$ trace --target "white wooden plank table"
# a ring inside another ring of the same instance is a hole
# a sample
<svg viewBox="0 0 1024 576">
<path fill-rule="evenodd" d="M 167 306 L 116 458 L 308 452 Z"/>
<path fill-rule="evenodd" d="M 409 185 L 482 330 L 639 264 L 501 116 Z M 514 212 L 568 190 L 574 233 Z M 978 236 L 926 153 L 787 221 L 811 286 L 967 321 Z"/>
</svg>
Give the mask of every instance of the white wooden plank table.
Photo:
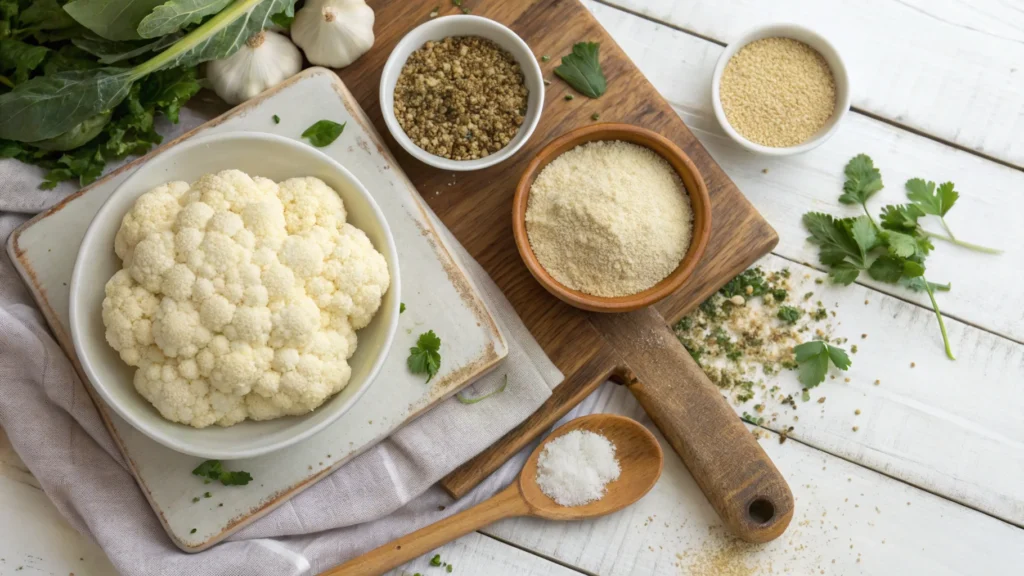
<svg viewBox="0 0 1024 576">
<path fill-rule="evenodd" d="M 756 547 L 731 541 L 683 466 L 666 445 L 666 469 L 656 488 L 634 507 L 601 519 L 570 524 L 516 519 L 497 523 L 438 550 L 459 574 L 650 574 L 1009 574 L 1024 566 L 1024 372 L 1024 231 L 1014 220 L 1024 209 L 1024 16 L 1022 1 L 930 2 L 923 0 L 781 0 L 769 3 L 752 0 L 587 0 L 587 5 L 781 235 L 780 245 L 760 264 L 769 269 L 789 266 L 795 277 L 811 283 L 823 273 L 803 263 L 817 261 L 798 217 L 810 209 L 852 215 L 856 211 L 837 202 L 843 163 L 860 151 L 873 156 L 888 186 L 877 206 L 902 201 L 901 182 L 912 176 L 955 181 L 963 194 L 949 222 L 959 237 L 1004 248 L 1005 254 L 991 258 L 942 244 L 929 260 L 929 275 L 953 283 L 953 291 L 939 295 L 958 361 L 946 361 L 933 314 L 922 297 L 867 280 L 847 288 L 815 286 L 818 297 L 840 311 L 836 336 L 869 335 L 854 358 L 850 383 L 827 381 L 820 390 L 829 400 L 819 411 L 806 411 L 785 445 L 768 431 L 761 442 L 793 487 L 798 511 L 789 531 L 777 541 Z M 807 24 L 832 38 L 848 61 L 854 81 L 854 108 L 838 134 L 821 148 L 801 156 L 772 160 L 744 152 L 724 137 L 711 112 L 709 77 L 723 45 L 757 23 L 782 20 Z M 71 529 L 37 488 L 31 475 L 0 435 L 0 574 L 42 573 L 107 574 L 112 571 L 97 548 Z M 579 409 L 625 413 L 649 424 L 630 394 L 607 383 Z M 394 571 L 394 575 L 433 574 L 427 556 Z M 494 487 L 510 480 L 516 462 L 486 481 Z M 790 372 L 770 382 L 791 391 L 799 387 Z"/>
</svg>

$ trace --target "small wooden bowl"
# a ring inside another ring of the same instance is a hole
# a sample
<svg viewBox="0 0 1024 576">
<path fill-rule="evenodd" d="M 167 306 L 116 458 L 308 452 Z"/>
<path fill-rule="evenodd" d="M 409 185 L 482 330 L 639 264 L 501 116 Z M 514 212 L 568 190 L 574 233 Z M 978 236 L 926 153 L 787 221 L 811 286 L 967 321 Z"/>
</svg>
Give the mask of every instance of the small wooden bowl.
<svg viewBox="0 0 1024 576">
<path fill-rule="evenodd" d="M 563 301 L 575 307 L 594 312 L 627 312 L 654 304 L 678 289 L 689 278 L 703 254 L 709 239 L 711 228 L 711 204 L 709 194 L 703 178 L 695 165 L 683 151 L 668 139 L 650 130 L 626 124 L 606 123 L 579 128 L 557 138 L 544 147 L 527 166 L 518 183 L 513 200 L 513 229 L 517 248 L 531 274 L 551 293 Z M 631 142 L 648 148 L 665 158 L 680 176 L 689 195 L 693 214 L 693 227 L 689 249 L 676 269 L 660 282 L 648 289 L 633 295 L 617 297 L 599 297 L 568 288 L 552 277 L 539 262 L 531 247 L 526 228 L 526 215 L 530 190 L 535 179 L 542 169 L 561 154 L 584 143 L 598 140 Z"/>
</svg>

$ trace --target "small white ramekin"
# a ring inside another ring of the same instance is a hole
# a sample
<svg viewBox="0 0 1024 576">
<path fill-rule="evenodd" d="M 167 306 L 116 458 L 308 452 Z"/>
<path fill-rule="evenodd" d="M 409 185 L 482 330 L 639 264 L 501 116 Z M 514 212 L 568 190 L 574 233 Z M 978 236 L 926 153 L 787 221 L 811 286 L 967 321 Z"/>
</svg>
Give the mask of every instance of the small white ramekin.
<svg viewBox="0 0 1024 576">
<path fill-rule="evenodd" d="M 735 141 L 748 150 L 765 155 L 778 156 L 794 155 L 814 149 L 830 138 L 837 130 L 843 118 L 849 110 L 851 97 L 850 82 L 845 65 L 838 51 L 827 39 L 810 29 L 794 24 L 771 24 L 750 30 L 728 45 L 718 60 L 712 79 L 712 101 L 715 114 L 724 131 Z M 787 147 L 770 147 L 753 142 L 743 136 L 730 125 L 721 103 L 720 90 L 721 79 L 727 63 L 740 49 L 754 41 L 772 37 L 790 38 L 805 43 L 822 55 L 831 69 L 836 87 L 836 104 L 831 118 L 819 131 L 806 141 L 798 145 Z"/>
<path fill-rule="evenodd" d="M 515 154 L 531 136 L 540 119 L 544 101 L 544 86 L 542 73 L 536 58 L 527 44 L 509 28 L 490 19 L 468 15 L 456 15 L 433 19 L 410 31 L 394 48 L 383 68 L 379 95 L 383 117 L 391 134 L 406 151 L 424 163 L 440 169 L 455 171 L 469 171 L 482 169 L 498 164 Z M 451 36 L 478 36 L 491 41 L 510 53 L 520 65 L 529 94 L 525 119 L 515 137 L 501 150 L 482 158 L 471 160 L 452 160 L 429 153 L 413 143 L 399 124 L 394 114 L 394 89 L 402 69 L 411 53 L 420 48 L 427 42 L 440 40 Z"/>
</svg>

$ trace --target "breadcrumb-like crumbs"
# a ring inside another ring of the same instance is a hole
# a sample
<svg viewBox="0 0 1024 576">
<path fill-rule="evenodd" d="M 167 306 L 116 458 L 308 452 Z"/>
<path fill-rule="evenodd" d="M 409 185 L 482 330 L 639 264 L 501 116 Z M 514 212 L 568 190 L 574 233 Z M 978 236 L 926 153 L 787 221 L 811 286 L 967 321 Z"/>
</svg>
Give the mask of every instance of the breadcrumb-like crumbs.
<svg viewBox="0 0 1024 576">
<path fill-rule="evenodd" d="M 529 92 L 520 66 L 510 54 L 491 41 L 476 36 L 463 36 L 428 42 L 409 56 L 396 83 L 394 94 L 394 114 L 401 127 L 415 144 L 431 154 L 454 160 L 467 160 L 483 158 L 504 148 L 517 134 L 525 118 Z"/>
</svg>

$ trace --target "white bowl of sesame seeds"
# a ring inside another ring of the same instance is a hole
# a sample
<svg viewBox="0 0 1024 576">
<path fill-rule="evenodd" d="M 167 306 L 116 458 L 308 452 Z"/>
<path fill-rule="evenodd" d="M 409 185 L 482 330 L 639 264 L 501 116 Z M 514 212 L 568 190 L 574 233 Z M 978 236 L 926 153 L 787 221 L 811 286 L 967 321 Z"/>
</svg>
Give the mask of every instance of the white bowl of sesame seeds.
<svg viewBox="0 0 1024 576">
<path fill-rule="evenodd" d="M 822 144 L 835 133 L 850 107 L 850 82 L 845 65 L 838 51 L 827 39 L 810 29 L 794 24 L 772 24 L 750 30 L 728 45 L 717 62 L 712 81 L 712 102 L 716 117 L 728 136 L 748 150 L 765 155 L 782 156 L 806 152 Z"/>
</svg>

